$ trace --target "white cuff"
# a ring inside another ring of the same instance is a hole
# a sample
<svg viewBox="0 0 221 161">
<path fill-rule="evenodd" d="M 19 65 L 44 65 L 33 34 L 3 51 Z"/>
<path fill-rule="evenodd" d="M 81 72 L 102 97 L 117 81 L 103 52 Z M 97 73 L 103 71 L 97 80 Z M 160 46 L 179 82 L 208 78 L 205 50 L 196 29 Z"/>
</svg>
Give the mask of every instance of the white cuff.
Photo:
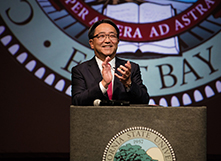
<svg viewBox="0 0 221 161">
<path fill-rule="evenodd" d="M 100 81 L 99 85 L 102 92 L 104 95 L 107 91 L 107 89 L 103 86 L 101 82 Z"/>
</svg>

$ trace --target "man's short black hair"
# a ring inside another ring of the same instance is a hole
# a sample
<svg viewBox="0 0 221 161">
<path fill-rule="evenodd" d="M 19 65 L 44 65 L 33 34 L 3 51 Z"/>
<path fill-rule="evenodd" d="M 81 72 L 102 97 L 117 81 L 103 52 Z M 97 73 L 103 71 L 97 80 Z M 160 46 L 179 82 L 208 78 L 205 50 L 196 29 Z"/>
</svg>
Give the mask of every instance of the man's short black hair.
<svg viewBox="0 0 221 161">
<path fill-rule="evenodd" d="M 103 23 L 107 23 L 113 26 L 117 32 L 117 36 L 119 39 L 119 30 L 117 26 L 112 20 L 108 19 L 104 19 L 99 21 L 98 21 L 93 24 L 89 29 L 88 34 L 89 39 L 92 39 L 93 38 L 96 27 Z"/>
</svg>

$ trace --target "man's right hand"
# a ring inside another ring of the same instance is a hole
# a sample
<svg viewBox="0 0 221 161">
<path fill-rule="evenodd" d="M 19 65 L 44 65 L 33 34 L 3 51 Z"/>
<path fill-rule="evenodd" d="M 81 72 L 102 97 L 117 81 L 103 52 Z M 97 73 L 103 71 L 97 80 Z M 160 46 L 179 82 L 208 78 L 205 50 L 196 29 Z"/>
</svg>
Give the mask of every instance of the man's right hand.
<svg viewBox="0 0 221 161">
<path fill-rule="evenodd" d="M 108 55 L 105 60 L 102 64 L 102 77 L 103 77 L 102 81 L 102 85 L 107 89 L 109 84 L 110 84 L 112 80 L 111 65 L 108 63 L 111 59 Z"/>
</svg>

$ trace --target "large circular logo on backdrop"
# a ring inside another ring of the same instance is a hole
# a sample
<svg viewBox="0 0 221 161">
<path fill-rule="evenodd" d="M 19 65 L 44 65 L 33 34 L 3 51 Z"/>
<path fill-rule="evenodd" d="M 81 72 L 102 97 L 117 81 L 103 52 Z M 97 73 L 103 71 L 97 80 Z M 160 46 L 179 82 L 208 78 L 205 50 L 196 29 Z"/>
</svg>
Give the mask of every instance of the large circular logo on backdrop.
<svg viewBox="0 0 221 161">
<path fill-rule="evenodd" d="M 120 30 L 120 41 L 117 56 L 137 63 L 141 66 L 142 77 L 151 97 L 150 104 L 157 104 L 165 106 L 171 106 L 190 105 L 215 96 L 221 93 L 221 56 L 219 52 L 221 49 L 220 43 L 221 35 L 220 0 L 177 0 L 173 1 L 147 0 L 122 1 L 70 0 L 14 0 L 1 2 L 0 9 L 1 14 L 0 21 L 0 36 L 1 42 L 4 46 L 18 62 L 36 77 L 54 89 L 71 97 L 71 68 L 76 65 L 88 60 L 94 56 L 93 51 L 89 47 L 87 35 L 88 28 L 96 21 L 105 18 L 111 19 L 116 23 Z"/>
</svg>

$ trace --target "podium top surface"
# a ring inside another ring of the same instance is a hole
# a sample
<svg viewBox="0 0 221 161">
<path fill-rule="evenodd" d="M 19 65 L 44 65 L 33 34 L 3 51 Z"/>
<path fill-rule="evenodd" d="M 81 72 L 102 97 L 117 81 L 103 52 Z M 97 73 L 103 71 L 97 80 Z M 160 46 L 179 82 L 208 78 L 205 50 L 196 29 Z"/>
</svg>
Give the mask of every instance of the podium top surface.
<svg viewBox="0 0 221 161">
<path fill-rule="evenodd" d="M 159 109 L 207 109 L 207 107 L 205 106 L 184 106 L 174 107 L 170 106 L 166 107 L 160 106 L 149 105 L 143 104 L 132 104 L 129 106 L 79 106 L 71 105 L 70 108 L 95 108 L 99 109 L 100 108 L 145 108 L 150 109 L 154 108 Z"/>
</svg>

